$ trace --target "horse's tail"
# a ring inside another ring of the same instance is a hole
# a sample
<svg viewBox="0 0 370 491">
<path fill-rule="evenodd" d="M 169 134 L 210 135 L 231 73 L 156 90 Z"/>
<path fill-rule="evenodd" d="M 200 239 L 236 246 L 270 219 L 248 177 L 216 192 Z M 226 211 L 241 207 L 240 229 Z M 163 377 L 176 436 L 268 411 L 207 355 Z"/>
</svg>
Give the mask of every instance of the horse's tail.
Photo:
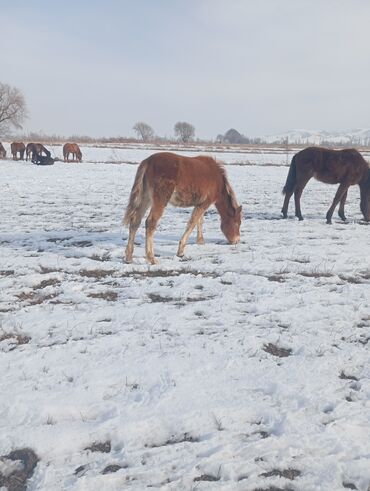
<svg viewBox="0 0 370 491">
<path fill-rule="evenodd" d="M 129 226 L 135 219 L 140 208 L 144 195 L 145 191 L 144 186 L 144 178 L 147 167 L 147 160 L 142 161 L 137 170 L 133 186 L 130 195 L 128 204 L 123 219 L 123 225 Z"/>
<path fill-rule="evenodd" d="M 294 191 L 296 184 L 296 163 L 295 158 L 296 160 L 296 155 L 294 155 L 292 159 L 288 174 L 285 185 L 282 191 L 283 193 L 284 194 L 291 193 Z"/>
</svg>

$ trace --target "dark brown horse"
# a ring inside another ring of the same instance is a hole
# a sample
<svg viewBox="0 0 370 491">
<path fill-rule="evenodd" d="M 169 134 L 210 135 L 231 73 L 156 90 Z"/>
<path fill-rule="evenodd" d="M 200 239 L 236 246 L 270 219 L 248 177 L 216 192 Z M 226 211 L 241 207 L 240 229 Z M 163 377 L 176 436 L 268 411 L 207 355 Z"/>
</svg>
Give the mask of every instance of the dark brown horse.
<svg viewBox="0 0 370 491">
<path fill-rule="evenodd" d="M 66 143 L 63 147 L 63 153 L 64 161 L 66 162 L 70 162 L 69 158 L 69 154 L 72 154 L 72 161 L 76 161 L 81 162 L 82 158 L 82 154 L 79 146 L 75 143 Z"/>
<path fill-rule="evenodd" d="M 14 142 L 12 143 L 11 144 L 11 151 L 13 158 L 13 160 L 18 160 L 17 155 L 19 152 L 19 158 L 20 160 L 24 160 L 25 146 L 23 142 Z"/>
<path fill-rule="evenodd" d="M 203 216 L 205 212 L 213 203 L 221 216 L 221 230 L 231 244 L 239 243 L 240 237 L 241 211 L 242 207 L 238 205 L 235 195 L 228 181 L 224 167 L 211 158 L 206 156 L 188 157 L 166 152 L 153 154 L 139 165 L 124 218 L 124 224 L 129 225 L 129 237 L 126 249 L 126 261 L 131 263 L 133 253 L 135 236 L 145 213 L 150 206 L 150 212 L 146 221 L 146 258 L 149 263 L 155 264 L 153 245 L 153 236 L 157 225 L 168 203 L 180 207 L 195 207 L 179 244 L 177 255 L 183 256 L 186 243 L 196 224 L 198 229 L 197 243 L 204 243 L 202 231 Z"/>
<path fill-rule="evenodd" d="M 285 198 L 282 210 L 283 217 L 287 219 L 287 215 L 289 200 L 294 192 L 295 202 L 295 214 L 299 220 L 303 220 L 300 205 L 300 200 L 302 192 L 309 180 L 313 177 L 324 183 L 331 184 L 339 184 L 338 188 L 331 206 L 327 212 L 326 217 L 327 223 L 330 225 L 333 213 L 338 203 L 340 203 L 338 212 L 339 216 L 342 220 L 346 220 L 344 209 L 348 188 L 352 185 L 358 184 L 360 188 L 361 203 L 360 207 L 365 220 L 370 220 L 369 210 L 370 184 L 370 172 L 368 164 L 357 150 L 353 149 L 335 150 L 317 147 L 309 147 L 294 155 L 290 167 L 286 182 L 283 191 Z"/>
<path fill-rule="evenodd" d="M 0 159 L 5 159 L 6 157 L 6 151 L 2 143 L 0 141 Z"/>
<path fill-rule="evenodd" d="M 34 161 L 38 159 L 37 158 L 40 154 L 40 156 L 44 153 L 46 157 L 51 157 L 51 154 L 49 150 L 47 150 L 45 146 L 40 143 L 28 143 L 26 147 L 26 160 L 30 159 L 35 163 Z"/>
<path fill-rule="evenodd" d="M 52 165 L 59 159 L 55 158 L 55 159 L 50 156 L 46 156 L 39 154 L 35 155 L 35 153 L 32 158 L 32 162 L 37 165 Z"/>
</svg>

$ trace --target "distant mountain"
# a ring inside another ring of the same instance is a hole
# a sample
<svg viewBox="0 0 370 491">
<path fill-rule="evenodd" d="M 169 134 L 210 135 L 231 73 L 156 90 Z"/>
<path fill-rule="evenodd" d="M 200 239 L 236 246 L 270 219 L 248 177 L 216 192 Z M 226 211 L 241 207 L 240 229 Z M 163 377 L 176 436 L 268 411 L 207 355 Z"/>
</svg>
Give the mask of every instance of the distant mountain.
<svg viewBox="0 0 370 491">
<path fill-rule="evenodd" d="M 297 129 L 274 135 L 266 136 L 261 139 L 267 142 L 272 143 L 277 142 L 281 143 L 287 141 L 291 144 L 326 144 L 361 145 L 370 146 L 370 129 L 337 130 L 336 131 L 318 130 L 313 130 Z"/>
</svg>

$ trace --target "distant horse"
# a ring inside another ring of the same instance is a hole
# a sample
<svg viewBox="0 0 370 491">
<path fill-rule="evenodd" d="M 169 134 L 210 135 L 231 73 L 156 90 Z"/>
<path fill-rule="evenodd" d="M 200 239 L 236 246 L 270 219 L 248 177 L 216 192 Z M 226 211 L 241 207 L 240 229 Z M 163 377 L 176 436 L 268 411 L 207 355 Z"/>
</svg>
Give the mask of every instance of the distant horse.
<svg viewBox="0 0 370 491">
<path fill-rule="evenodd" d="M 76 161 L 81 162 L 82 158 L 82 154 L 79 146 L 75 143 L 66 143 L 63 147 L 63 153 L 64 161 L 66 162 L 70 162 L 69 157 L 70 152 L 72 155 L 72 161 Z"/>
<path fill-rule="evenodd" d="M 51 158 L 51 156 L 38 154 L 37 155 L 33 155 L 32 160 L 33 163 L 37 165 L 53 165 L 55 161 L 59 160 Z"/>
<path fill-rule="evenodd" d="M 27 160 L 31 159 L 32 161 L 36 160 L 38 155 L 42 155 L 43 153 L 48 157 L 52 156 L 51 155 L 50 151 L 46 149 L 46 147 L 40 143 L 28 143 L 26 147 L 26 160 Z"/>
<path fill-rule="evenodd" d="M 198 229 L 197 243 L 204 243 L 202 231 L 203 216 L 205 212 L 213 203 L 221 216 L 221 230 L 231 244 L 239 243 L 240 237 L 241 212 L 242 207 L 238 205 L 235 195 L 228 181 L 224 167 L 211 158 L 206 156 L 188 157 L 166 152 L 153 154 L 139 165 L 131 192 L 123 223 L 129 226 L 129 237 L 125 253 L 127 262 L 132 262 L 135 236 L 145 212 L 151 207 L 146 223 L 146 258 L 149 263 L 155 264 L 153 245 L 153 236 L 157 225 L 168 203 L 180 207 L 195 207 L 179 244 L 177 255 L 183 256 L 186 243 L 196 224 Z"/>
<path fill-rule="evenodd" d="M 14 142 L 12 143 L 11 144 L 11 151 L 13 158 L 13 160 L 18 160 L 17 155 L 19 152 L 19 158 L 20 160 L 24 160 L 25 146 L 23 142 Z"/>
<path fill-rule="evenodd" d="M 5 159 L 6 157 L 6 151 L 4 147 L 0 141 L 0 159 Z"/>
<path fill-rule="evenodd" d="M 353 149 L 335 150 L 317 147 L 309 147 L 294 155 L 291 163 L 286 182 L 283 191 L 285 198 L 282 210 L 283 217 L 287 218 L 288 207 L 290 199 L 294 191 L 295 205 L 295 215 L 301 220 L 303 220 L 300 205 L 300 199 L 304 188 L 310 179 L 314 177 L 321 182 L 329 184 L 339 184 L 338 188 L 331 206 L 327 212 L 326 217 L 327 223 L 330 225 L 333 213 L 338 203 L 340 203 L 338 212 L 339 216 L 343 221 L 346 220 L 344 212 L 344 206 L 346 201 L 348 189 L 351 185 L 358 184 L 360 189 L 360 208 L 365 220 L 370 220 L 369 208 L 370 188 L 370 172 L 368 164 L 357 150 Z"/>
</svg>

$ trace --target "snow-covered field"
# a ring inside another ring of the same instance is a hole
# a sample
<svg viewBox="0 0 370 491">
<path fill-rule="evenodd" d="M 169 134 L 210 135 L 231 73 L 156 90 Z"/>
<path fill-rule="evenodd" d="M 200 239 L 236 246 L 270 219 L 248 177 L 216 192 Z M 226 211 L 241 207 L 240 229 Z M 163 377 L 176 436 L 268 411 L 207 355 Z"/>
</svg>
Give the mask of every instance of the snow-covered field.
<svg viewBox="0 0 370 491">
<path fill-rule="evenodd" d="M 47 168 L 23 162 L 0 161 L 0 389 L 0 457 L 18 449 L 31 448 L 40 460 L 28 482 L 28 490 L 143 490 L 149 488 L 168 490 L 313 490 L 370 489 L 370 267 L 369 228 L 361 220 L 358 188 L 349 190 L 346 224 L 334 218 L 332 227 L 325 224 L 325 215 L 336 188 L 311 181 L 302 198 L 303 223 L 293 219 L 279 220 L 287 167 L 262 165 L 268 161 L 263 155 L 219 155 L 227 164 L 250 161 L 260 165 L 229 165 L 227 174 L 244 209 L 241 244 L 228 246 L 219 228 L 219 216 L 213 208 L 207 213 L 204 226 L 206 245 L 198 246 L 193 236 L 181 260 L 174 255 L 191 210 L 167 208 L 155 235 L 155 249 L 160 265 L 148 267 L 144 260 L 144 229 L 139 230 L 133 265 L 125 265 L 122 260 L 127 233 L 120 224 L 137 166 L 96 163 L 104 150 L 90 148 L 81 165 L 58 163 Z M 0 459 L 0 487 L 17 467 L 11 459 Z M 132 149 L 119 156 L 123 161 L 137 162 L 152 152 Z M 284 153 L 275 164 L 286 164 Z"/>
</svg>

